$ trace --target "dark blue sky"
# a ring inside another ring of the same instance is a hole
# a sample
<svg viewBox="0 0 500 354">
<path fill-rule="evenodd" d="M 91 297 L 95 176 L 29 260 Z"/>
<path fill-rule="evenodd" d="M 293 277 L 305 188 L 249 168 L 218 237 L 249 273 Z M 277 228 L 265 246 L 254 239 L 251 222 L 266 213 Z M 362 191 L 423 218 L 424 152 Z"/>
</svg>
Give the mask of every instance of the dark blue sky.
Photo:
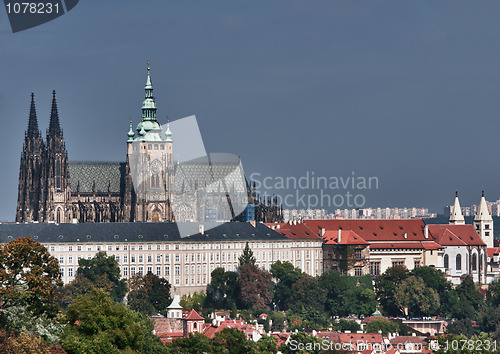
<svg viewBox="0 0 500 354">
<path fill-rule="evenodd" d="M 432 1 L 286 1 L 126 1 L 114 2 L 82 1 L 69 13 L 47 24 L 15 34 L 11 33 L 4 8 L 0 10 L 0 113 L 3 134 L 0 140 L 1 157 L 0 220 L 13 220 L 15 214 L 19 160 L 29 112 L 30 93 L 35 91 L 39 123 L 44 131 L 48 125 L 51 90 L 56 89 L 62 125 L 70 160 L 125 160 L 128 120 L 139 121 L 146 70 L 146 60 L 150 59 L 159 117 L 162 121 L 196 115 L 208 151 L 240 154 L 247 175 L 257 172 L 263 176 L 302 176 L 309 170 L 320 176 L 377 176 L 380 182 L 378 190 L 362 191 L 368 206 L 424 206 L 440 212 L 443 206 L 452 202 L 455 189 L 460 191 L 463 204 L 478 203 L 483 188 L 489 201 L 500 196 L 500 165 L 497 161 L 500 126 L 500 2 Z"/>
</svg>

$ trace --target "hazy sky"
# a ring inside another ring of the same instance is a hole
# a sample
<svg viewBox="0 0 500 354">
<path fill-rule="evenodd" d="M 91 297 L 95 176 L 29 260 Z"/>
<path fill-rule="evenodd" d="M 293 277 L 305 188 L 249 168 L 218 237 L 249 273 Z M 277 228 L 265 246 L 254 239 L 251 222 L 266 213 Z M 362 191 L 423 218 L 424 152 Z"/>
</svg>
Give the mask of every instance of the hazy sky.
<svg viewBox="0 0 500 354">
<path fill-rule="evenodd" d="M 44 132 L 48 125 L 52 88 L 57 91 L 60 117 L 70 160 L 97 160 L 124 161 L 129 120 L 139 122 L 144 90 L 147 59 L 151 61 L 151 71 L 160 122 L 196 114 L 207 151 L 236 153 L 241 156 L 247 176 L 272 177 L 300 177 L 313 172 L 317 176 L 346 178 L 353 175 L 378 178 L 378 189 L 351 191 L 363 195 L 367 206 L 422 206 L 441 212 L 443 206 L 452 202 L 455 190 L 460 192 L 462 204 L 477 203 L 484 188 L 487 199 L 494 200 L 500 196 L 500 165 L 497 160 L 500 126 L 500 2 L 430 1 L 205 1 L 159 1 L 82 1 L 72 11 L 47 24 L 15 34 L 11 33 L 4 7 L 0 11 L 0 115 L 3 133 L 0 142 L 1 159 L 0 220 L 13 220 L 16 206 L 19 160 L 28 119 L 30 92 L 35 93 L 39 123 Z M 342 189 L 324 191 L 332 195 L 347 192 Z"/>
</svg>

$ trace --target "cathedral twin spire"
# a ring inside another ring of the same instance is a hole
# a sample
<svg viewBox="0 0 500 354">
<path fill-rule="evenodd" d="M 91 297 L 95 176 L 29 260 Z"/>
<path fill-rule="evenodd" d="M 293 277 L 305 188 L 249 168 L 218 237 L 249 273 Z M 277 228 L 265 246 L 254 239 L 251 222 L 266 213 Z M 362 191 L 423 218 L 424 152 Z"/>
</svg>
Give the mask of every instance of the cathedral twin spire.
<svg viewBox="0 0 500 354">
<path fill-rule="evenodd" d="M 31 101 L 30 112 L 29 116 L 28 129 L 26 133 L 27 137 L 30 138 L 39 137 L 40 133 L 38 125 L 36 110 L 34 97 L 34 93 L 31 93 Z"/>
<path fill-rule="evenodd" d="M 62 135 L 62 131 L 60 127 L 58 111 L 56 99 L 56 93 L 54 89 L 53 91 L 53 96 L 52 103 L 50 120 L 48 133 L 53 136 L 58 136 Z"/>
<path fill-rule="evenodd" d="M 50 119 L 49 128 L 46 134 L 53 136 L 62 136 L 62 131 L 60 126 L 57 103 L 56 98 L 56 93 L 53 89 L 53 95 L 52 102 Z M 29 118 L 28 127 L 26 134 L 28 138 L 36 138 L 40 136 L 40 132 L 37 117 L 35 101 L 34 97 L 34 93 L 31 93 L 31 101 Z"/>
</svg>

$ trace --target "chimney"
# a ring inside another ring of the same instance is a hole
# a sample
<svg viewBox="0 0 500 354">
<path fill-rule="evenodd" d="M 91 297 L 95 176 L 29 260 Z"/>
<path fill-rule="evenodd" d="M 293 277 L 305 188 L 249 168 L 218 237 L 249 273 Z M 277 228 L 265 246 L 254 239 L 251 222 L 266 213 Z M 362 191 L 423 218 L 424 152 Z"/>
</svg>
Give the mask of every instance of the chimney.
<svg viewBox="0 0 500 354">
<path fill-rule="evenodd" d="M 276 229 L 279 230 L 280 228 L 280 224 L 277 224 Z"/>
<path fill-rule="evenodd" d="M 342 230 L 340 229 L 338 229 L 338 237 L 337 242 L 340 243 L 341 241 L 341 234 Z"/>
<path fill-rule="evenodd" d="M 323 237 L 325 233 L 325 228 L 321 227 L 320 228 L 320 237 Z"/>
<path fill-rule="evenodd" d="M 424 228 L 424 235 L 425 239 L 428 239 L 429 237 L 429 231 L 427 223 Z"/>
<path fill-rule="evenodd" d="M 203 235 L 204 235 L 204 226 L 205 225 L 201 224 L 199 226 L 199 233 Z"/>
</svg>

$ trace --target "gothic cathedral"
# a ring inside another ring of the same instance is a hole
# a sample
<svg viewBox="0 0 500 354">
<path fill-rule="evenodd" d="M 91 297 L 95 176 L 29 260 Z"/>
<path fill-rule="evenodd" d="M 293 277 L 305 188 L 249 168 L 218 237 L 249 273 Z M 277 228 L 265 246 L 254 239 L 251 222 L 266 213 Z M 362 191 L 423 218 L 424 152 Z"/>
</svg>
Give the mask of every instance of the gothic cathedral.
<svg viewBox="0 0 500 354">
<path fill-rule="evenodd" d="M 248 184 L 236 192 L 240 199 L 248 200 L 251 211 L 235 215 L 223 210 L 208 210 L 202 201 L 208 197 L 226 201 L 228 195 L 213 187 L 215 181 L 207 179 L 207 166 L 196 162 L 181 167 L 173 161 L 173 140 L 169 125 L 163 130 L 157 119 L 156 106 L 148 62 L 145 96 L 142 106 L 142 118 L 136 128 L 137 134 L 133 131 L 131 122 L 128 134 L 126 162 L 69 162 L 60 123 L 55 91 L 53 95 L 49 127 L 44 141 L 38 126 L 34 95 L 32 93 L 29 119 L 20 164 L 16 222 L 53 222 L 57 223 L 86 222 L 150 222 L 244 220 L 271 222 L 282 220 L 282 211 L 275 200 L 267 199 L 262 204 Z M 209 162 L 208 167 L 213 178 L 213 171 L 233 170 L 234 166 Z M 192 191 L 187 191 L 187 181 L 195 181 Z M 177 205 L 180 210 L 173 210 L 173 198 L 177 198 Z M 191 171 L 190 178 L 186 178 L 185 171 Z"/>
</svg>

